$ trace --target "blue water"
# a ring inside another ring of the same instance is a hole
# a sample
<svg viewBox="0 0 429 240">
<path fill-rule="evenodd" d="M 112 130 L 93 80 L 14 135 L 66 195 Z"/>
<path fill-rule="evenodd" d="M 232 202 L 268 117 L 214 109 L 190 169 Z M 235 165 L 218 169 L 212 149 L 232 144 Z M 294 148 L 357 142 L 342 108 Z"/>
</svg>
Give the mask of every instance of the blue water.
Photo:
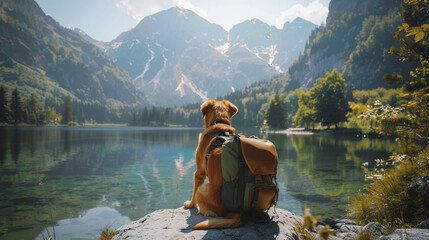
<svg viewBox="0 0 429 240">
<path fill-rule="evenodd" d="M 157 209 L 182 207 L 184 201 L 191 199 L 195 166 L 194 152 L 198 142 L 198 135 L 203 129 L 181 128 L 104 127 L 0 127 L 0 239 L 42 239 L 42 235 L 53 234 L 54 228 L 57 239 L 96 239 L 100 234 L 101 230 L 107 226 L 114 229 L 130 221 L 136 220 Z M 256 130 L 244 131 L 246 135 L 255 134 L 270 140 L 276 145 L 279 157 L 278 180 L 280 191 L 278 206 L 301 215 L 303 208 L 310 208 L 313 214 L 332 217 L 345 216 L 347 205 L 364 184 L 364 173 L 360 166 L 364 162 L 370 162 L 377 158 L 387 158 L 396 148 L 395 143 L 388 139 L 372 139 L 353 136 L 312 136 L 260 135 Z"/>
</svg>

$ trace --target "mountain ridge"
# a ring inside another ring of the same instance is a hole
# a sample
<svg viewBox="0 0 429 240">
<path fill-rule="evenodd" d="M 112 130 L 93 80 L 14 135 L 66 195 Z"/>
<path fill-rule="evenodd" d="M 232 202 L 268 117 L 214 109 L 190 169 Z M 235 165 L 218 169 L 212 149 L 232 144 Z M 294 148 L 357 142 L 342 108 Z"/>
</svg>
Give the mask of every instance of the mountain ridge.
<svg viewBox="0 0 429 240">
<path fill-rule="evenodd" d="M 14 1 L 6 0 L 1 2 L 0 19 L 0 28 L 2 32 L 0 54 L 2 58 L 1 70 L 2 83 L 11 87 L 19 87 L 26 93 L 45 87 L 46 95 L 52 98 L 63 96 L 57 92 L 66 92 L 74 99 L 82 101 L 97 101 L 107 104 L 110 100 L 127 104 L 137 104 L 146 102 L 144 95 L 136 91 L 127 73 L 121 70 L 95 46 L 85 41 L 72 30 L 65 28 L 43 12 L 35 1 L 18 0 Z M 25 79 L 19 80 L 23 74 L 35 75 L 34 79 Z M 38 95 L 43 99 L 46 97 Z"/>
<path fill-rule="evenodd" d="M 122 33 L 116 38 L 104 46 L 104 50 L 120 67 L 129 72 L 137 88 L 143 91 L 148 98 L 154 105 L 163 106 L 173 106 L 218 97 L 271 77 L 276 74 L 281 73 L 299 53 L 305 45 L 305 40 L 316 25 L 301 19 L 296 21 L 308 23 L 296 44 L 288 50 L 280 43 L 292 35 L 256 19 L 247 20 L 237 24 L 228 32 L 215 23 L 211 23 L 190 10 L 177 7 L 173 7 L 144 18 L 132 29 Z M 281 51 L 276 50 L 279 45 Z"/>
</svg>

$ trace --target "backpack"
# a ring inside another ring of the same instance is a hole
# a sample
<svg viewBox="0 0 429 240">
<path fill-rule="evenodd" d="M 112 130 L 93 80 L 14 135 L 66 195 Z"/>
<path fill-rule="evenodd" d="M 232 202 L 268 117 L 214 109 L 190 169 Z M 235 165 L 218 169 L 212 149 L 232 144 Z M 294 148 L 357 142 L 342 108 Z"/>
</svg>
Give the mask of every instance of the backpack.
<svg viewBox="0 0 429 240">
<path fill-rule="evenodd" d="M 223 182 L 220 189 L 221 193 L 222 205 L 226 210 L 246 213 L 259 214 L 267 210 L 277 203 L 279 190 L 277 185 L 276 178 L 278 159 L 277 153 L 274 145 L 270 141 L 258 138 L 254 136 L 247 138 L 235 135 L 223 134 L 227 136 L 218 136 L 210 148 L 210 150 L 206 157 L 206 162 L 211 151 L 221 144 L 222 148 L 221 163 Z"/>
</svg>

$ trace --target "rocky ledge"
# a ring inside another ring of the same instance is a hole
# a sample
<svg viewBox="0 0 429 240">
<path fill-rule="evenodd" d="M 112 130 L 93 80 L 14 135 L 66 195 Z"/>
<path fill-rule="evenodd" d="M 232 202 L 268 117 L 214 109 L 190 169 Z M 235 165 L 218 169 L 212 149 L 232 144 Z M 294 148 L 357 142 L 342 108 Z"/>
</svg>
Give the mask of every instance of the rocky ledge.
<svg viewBox="0 0 429 240">
<path fill-rule="evenodd" d="M 159 210 L 149 214 L 138 220 L 127 224 L 117 229 L 118 233 L 112 240 L 118 240 L 125 239 L 129 240 L 146 239 L 210 239 L 286 239 L 295 240 L 300 239 L 294 229 L 298 221 L 303 222 L 303 218 L 283 209 L 270 209 L 269 214 L 271 218 L 270 222 L 263 224 L 257 224 L 250 222 L 239 228 L 229 229 L 217 229 L 192 231 L 192 227 L 196 224 L 210 218 L 200 215 L 197 208 L 189 209 L 182 208 Z M 369 233 L 377 238 L 389 240 L 404 239 L 403 236 L 408 236 L 408 239 L 428 239 L 429 233 L 429 229 L 424 229 L 427 223 L 423 222 L 420 230 L 406 229 L 407 233 L 400 229 L 385 237 L 386 232 L 384 228 L 380 223 L 374 222 L 370 223 L 365 226 L 359 226 L 354 221 L 347 219 L 327 219 L 318 222 L 315 229 L 309 233 L 312 235 L 313 239 L 321 239 L 315 230 L 324 228 L 325 225 L 329 225 L 335 235 L 329 237 L 330 240 L 344 239 L 351 240 L 357 239 L 360 232 Z"/>
<path fill-rule="evenodd" d="M 183 208 L 173 209 L 159 210 L 149 214 L 139 220 L 135 221 L 123 226 L 118 229 L 119 233 L 112 240 L 128 239 L 126 240 L 149 239 L 240 239 L 299 239 L 293 229 L 298 221 L 302 221 L 302 218 L 288 211 L 281 209 L 270 209 L 269 214 L 273 221 L 263 224 L 248 223 L 242 227 L 231 229 L 217 229 L 192 231 L 192 227 L 196 224 L 209 218 L 199 214 L 197 208 L 187 209 Z"/>
</svg>

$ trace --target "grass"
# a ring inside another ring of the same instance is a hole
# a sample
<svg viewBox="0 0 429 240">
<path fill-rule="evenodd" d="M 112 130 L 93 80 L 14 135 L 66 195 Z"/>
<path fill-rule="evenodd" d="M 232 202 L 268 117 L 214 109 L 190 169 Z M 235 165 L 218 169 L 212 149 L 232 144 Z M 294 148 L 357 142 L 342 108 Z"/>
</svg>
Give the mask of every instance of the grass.
<svg viewBox="0 0 429 240">
<path fill-rule="evenodd" d="M 429 217 L 429 204 L 423 200 L 418 198 L 413 198 L 408 195 L 406 191 L 409 185 L 418 178 L 429 174 L 429 146 L 424 150 L 414 157 L 405 160 L 394 168 L 389 170 L 379 179 L 375 179 L 373 183 L 366 186 L 364 192 L 357 195 L 351 205 L 349 213 L 359 224 L 364 225 L 369 222 L 376 221 L 382 223 L 386 228 L 389 233 L 398 228 L 403 228 L 416 227 L 422 221 Z M 363 237 L 362 235 L 362 239 L 369 239 Z"/>
<path fill-rule="evenodd" d="M 100 240 L 110 240 L 116 235 L 120 232 L 112 230 L 111 231 L 110 226 L 106 226 L 105 228 L 101 230 L 101 236 L 97 239 Z"/>
</svg>

